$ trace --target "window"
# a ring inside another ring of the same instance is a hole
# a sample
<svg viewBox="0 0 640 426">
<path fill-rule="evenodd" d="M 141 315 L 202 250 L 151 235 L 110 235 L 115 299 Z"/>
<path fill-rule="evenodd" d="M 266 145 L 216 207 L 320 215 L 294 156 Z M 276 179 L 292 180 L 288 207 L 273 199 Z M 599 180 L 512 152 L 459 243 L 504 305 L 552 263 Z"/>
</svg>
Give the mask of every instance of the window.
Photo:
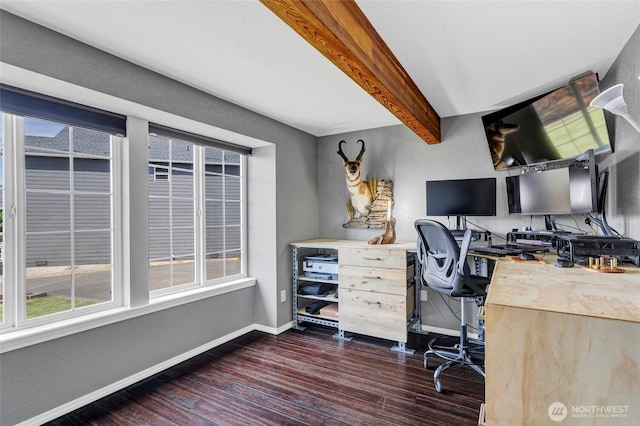
<svg viewBox="0 0 640 426">
<path fill-rule="evenodd" d="M 4 207 L 5 203 L 4 198 L 4 189 L 5 185 L 4 172 L 4 129 L 2 115 L 0 113 L 0 325 L 4 324 L 4 310 L 2 305 L 4 301 L 5 290 L 4 289 L 4 214 Z"/>
<path fill-rule="evenodd" d="M 10 205 L 10 214 L 16 224 L 3 230 L 3 295 L 14 294 L 14 297 L 3 300 L 3 326 L 18 326 L 31 322 L 40 323 L 55 315 L 64 317 L 113 305 L 115 301 L 114 272 L 114 225 L 115 221 L 113 181 L 113 136 L 104 132 L 40 119 L 4 114 L 4 125 L 12 130 L 4 132 L 2 155 L 2 174 L 10 168 L 14 181 L 10 186 L 2 184 L 3 206 Z"/>
<path fill-rule="evenodd" d="M 34 327 L 70 319 L 61 328 L 76 330 L 76 318 L 85 317 L 90 327 L 106 318 L 121 318 L 121 309 L 110 313 L 109 309 L 122 306 L 129 288 L 136 290 L 137 303 L 144 299 L 138 290 L 148 285 L 151 297 L 211 285 L 211 294 L 243 288 L 252 280 L 239 280 L 246 277 L 245 240 L 245 189 L 244 170 L 250 149 L 154 125 L 160 135 L 148 137 L 148 159 L 138 149 L 131 160 L 132 144 L 141 141 L 122 139 L 127 125 L 124 116 L 0 84 L 0 328 L 3 334 L 30 327 L 39 336 L 51 335 L 49 327 Z M 149 214 L 149 241 L 135 240 L 125 233 L 133 210 L 124 197 L 146 191 L 145 183 L 149 192 L 147 207 L 135 206 L 136 214 Z M 149 281 L 129 278 L 127 265 L 133 260 L 122 257 L 128 252 L 138 252 L 149 243 Z M 131 182 L 128 188 L 122 186 L 146 164 L 148 180 Z M 181 298 L 170 298 L 156 304 L 159 310 Z M 235 280 L 231 286 L 214 285 Z M 195 292 L 186 297 L 199 297 L 202 292 Z"/>
<path fill-rule="evenodd" d="M 168 182 L 169 180 L 169 169 L 165 166 L 159 165 L 155 165 L 154 167 L 153 165 L 154 177 L 154 181 L 157 182 Z"/>
<path fill-rule="evenodd" d="M 243 205 L 242 201 L 243 187 L 241 171 L 241 155 L 207 147 L 205 151 L 205 177 L 206 263 L 206 279 L 214 279 L 230 275 L 240 274 L 242 270 L 242 229 Z"/>
<path fill-rule="evenodd" d="M 195 213 L 194 148 L 191 144 L 158 137 L 150 136 L 149 145 L 150 170 L 149 177 L 149 287 L 151 291 L 195 283 L 195 236 L 196 222 Z M 155 178 L 155 173 L 159 163 L 166 172 L 168 179 L 163 181 Z"/>
<path fill-rule="evenodd" d="M 244 246 L 244 202 L 243 155 L 221 149 L 161 136 L 150 135 L 149 140 L 149 289 L 157 295 L 163 294 L 213 282 L 245 273 L 243 254 Z M 158 179 L 158 170 L 167 170 L 167 179 Z"/>
</svg>

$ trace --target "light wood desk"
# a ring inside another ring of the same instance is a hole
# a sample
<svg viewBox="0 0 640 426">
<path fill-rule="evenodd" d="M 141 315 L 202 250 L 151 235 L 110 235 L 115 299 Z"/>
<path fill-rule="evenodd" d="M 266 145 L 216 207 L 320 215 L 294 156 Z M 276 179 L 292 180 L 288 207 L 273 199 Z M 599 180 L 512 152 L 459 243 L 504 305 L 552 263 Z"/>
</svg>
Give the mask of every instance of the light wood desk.
<svg viewBox="0 0 640 426">
<path fill-rule="evenodd" d="M 640 414 L 640 268 L 627 265 L 625 273 L 612 274 L 585 270 L 581 267 L 561 268 L 554 266 L 555 256 L 548 254 L 543 260 L 529 261 L 501 257 L 496 264 L 485 306 L 486 425 L 598 425 L 609 424 L 616 425 L 637 424 Z M 553 421 L 548 412 L 550 405 L 558 402 L 564 404 L 566 417 L 562 422 Z"/>
</svg>

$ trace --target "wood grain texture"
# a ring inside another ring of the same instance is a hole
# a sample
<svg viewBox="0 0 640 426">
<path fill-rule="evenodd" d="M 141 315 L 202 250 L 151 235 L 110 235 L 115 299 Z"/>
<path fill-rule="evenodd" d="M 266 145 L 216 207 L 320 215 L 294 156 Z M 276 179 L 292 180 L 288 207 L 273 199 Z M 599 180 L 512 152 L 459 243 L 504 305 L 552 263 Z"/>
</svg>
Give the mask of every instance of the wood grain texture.
<svg viewBox="0 0 640 426">
<path fill-rule="evenodd" d="M 578 268 L 556 268 L 545 258 L 545 263 L 525 264 L 502 259 L 498 261 L 485 305 L 486 347 L 486 424 L 511 424 L 530 425 L 557 424 L 548 415 L 549 406 L 556 402 L 565 404 L 568 414 L 561 424 L 572 425 L 636 425 L 640 414 L 640 309 L 640 269 L 626 266 L 625 274 L 598 274 Z M 589 415 L 591 407 L 616 407 L 625 416 Z"/>
<path fill-rule="evenodd" d="M 406 296 L 407 290 L 407 280 L 411 277 L 406 266 L 404 270 L 400 269 L 360 267 L 345 265 L 340 265 L 339 272 L 339 276 L 340 288 L 384 293 L 402 295 Z"/>
<path fill-rule="evenodd" d="M 579 267 L 567 268 L 554 267 L 556 256 L 546 256 L 543 263 L 514 262 L 508 259 L 499 259 L 493 274 L 488 301 L 493 305 L 511 306 L 539 310 L 629 321 L 640 323 L 640 269 L 630 265 L 624 265 L 625 273 L 619 274 L 602 274 L 589 271 Z"/>
<path fill-rule="evenodd" d="M 400 295 L 344 289 L 340 288 L 340 309 L 339 322 L 341 330 L 354 332 L 391 340 L 406 342 L 407 338 L 407 295 Z"/>
<path fill-rule="evenodd" d="M 50 426 L 101 425 L 328 425 L 476 425 L 484 393 L 483 378 L 465 369 L 451 369 L 441 377 L 447 384 L 447 391 L 440 395 L 434 389 L 431 370 L 424 370 L 422 363 L 422 352 L 426 349 L 427 336 L 413 334 L 409 345 L 419 350 L 413 356 L 390 351 L 388 342 L 361 336 L 350 342 L 339 341 L 331 337 L 335 330 L 314 325 L 303 332 L 291 330 L 277 336 L 256 332 L 250 333 L 174 367 L 158 375 L 50 422 Z"/>
<path fill-rule="evenodd" d="M 413 276 L 413 266 L 407 264 L 407 250 L 399 248 L 392 244 L 387 246 L 347 247 L 340 247 L 338 251 L 339 265 L 339 328 L 343 330 L 406 343 L 408 336 L 407 319 L 410 315 L 408 305 L 415 307 L 415 302 L 408 301 L 415 299 L 415 287 L 411 286 L 408 292 L 408 282 Z"/>
<path fill-rule="evenodd" d="M 547 415 L 548 407 L 555 402 L 562 402 L 569 410 L 568 417 L 561 423 L 568 425 L 635 425 L 640 415 L 640 387 L 640 325 L 630 322 L 500 306 L 487 306 L 486 321 L 486 385 L 487 397 L 486 404 L 487 424 L 514 424 L 527 425 L 554 424 Z M 605 406 L 627 407 L 625 417 L 573 417 L 572 407 Z M 507 351 L 504 342 L 509 342 Z"/>
<path fill-rule="evenodd" d="M 366 245 L 363 247 L 339 247 L 339 261 L 340 265 L 351 265 L 359 267 L 388 268 L 407 271 L 407 259 L 406 250 L 400 249 L 396 245 L 392 244 L 381 246 L 372 246 Z"/>
<path fill-rule="evenodd" d="M 426 99 L 392 52 L 354 1 L 316 0 L 309 1 L 293 0 L 261 0 L 261 2 L 379 102 L 426 142 L 430 144 L 441 143 L 440 117 Z"/>
<path fill-rule="evenodd" d="M 289 243 L 292 246 L 297 246 L 301 248 L 313 248 L 332 249 L 336 250 L 345 247 L 361 248 L 363 249 L 372 248 L 366 241 L 334 239 L 324 238 L 316 239 Z M 393 249 L 416 250 L 416 241 L 411 242 L 397 242 L 385 246 L 381 249 Z"/>
</svg>

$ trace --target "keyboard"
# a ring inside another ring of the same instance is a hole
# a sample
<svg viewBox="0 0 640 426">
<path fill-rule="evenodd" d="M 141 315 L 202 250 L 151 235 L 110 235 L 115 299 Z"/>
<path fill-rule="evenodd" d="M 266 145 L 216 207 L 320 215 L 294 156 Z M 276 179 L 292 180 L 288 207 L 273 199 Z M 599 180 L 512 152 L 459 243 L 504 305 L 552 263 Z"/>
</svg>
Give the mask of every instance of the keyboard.
<svg viewBox="0 0 640 426">
<path fill-rule="evenodd" d="M 520 255 L 524 249 L 516 247 L 497 246 L 493 246 L 471 245 L 469 248 L 469 252 L 474 252 L 480 254 L 487 254 L 497 256 L 505 256 Z"/>
</svg>

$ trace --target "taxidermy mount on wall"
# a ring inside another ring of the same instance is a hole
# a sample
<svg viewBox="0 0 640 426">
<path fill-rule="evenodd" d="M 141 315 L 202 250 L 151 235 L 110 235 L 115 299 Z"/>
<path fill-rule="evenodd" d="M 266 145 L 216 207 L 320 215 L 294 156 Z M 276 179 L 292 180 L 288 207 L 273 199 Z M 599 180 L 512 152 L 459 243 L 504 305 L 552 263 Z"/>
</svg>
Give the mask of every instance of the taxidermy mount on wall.
<svg viewBox="0 0 640 426">
<path fill-rule="evenodd" d="M 373 199 L 368 183 L 362 180 L 361 175 L 360 166 L 362 157 L 365 151 L 365 142 L 361 139 L 356 142 L 361 142 L 362 146 L 359 154 L 354 161 L 349 160 L 342 150 L 342 144 L 347 142 L 343 140 L 339 142 L 337 153 L 341 156 L 344 161 L 346 184 L 347 188 L 353 208 L 362 216 L 368 216 L 370 210 L 370 206 Z"/>
<path fill-rule="evenodd" d="M 344 166 L 346 185 L 348 191 L 348 195 L 345 203 L 350 219 L 347 223 L 342 225 L 346 228 L 385 228 L 387 219 L 385 212 L 389 203 L 393 203 L 393 195 L 392 191 L 393 183 L 389 180 L 376 180 L 373 176 L 363 181 L 361 171 L 361 163 L 362 157 L 365 151 L 365 142 L 361 139 L 356 142 L 361 143 L 361 150 L 354 161 L 349 160 L 342 150 L 342 145 L 347 142 L 343 140 L 339 142 L 337 152 L 344 161 Z"/>
</svg>

